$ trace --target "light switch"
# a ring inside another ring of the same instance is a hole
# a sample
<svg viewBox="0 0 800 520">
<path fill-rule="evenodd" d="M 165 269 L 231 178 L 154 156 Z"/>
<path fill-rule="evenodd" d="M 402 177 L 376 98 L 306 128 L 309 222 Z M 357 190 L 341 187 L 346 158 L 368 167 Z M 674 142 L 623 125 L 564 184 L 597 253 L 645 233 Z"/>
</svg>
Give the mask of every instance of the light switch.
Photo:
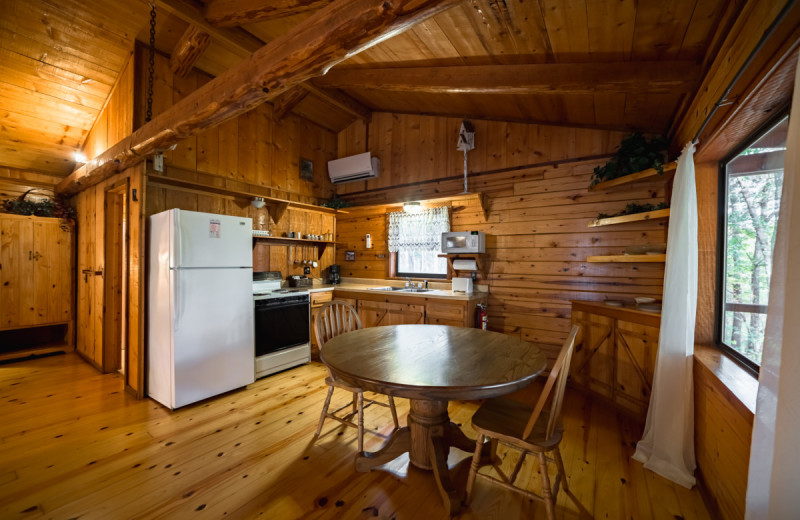
<svg viewBox="0 0 800 520">
<path fill-rule="evenodd" d="M 371 236 L 370 234 L 366 234 L 366 239 L 365 241 L 367 250 L 372 248 L 371 240 Z"/>
</svg>

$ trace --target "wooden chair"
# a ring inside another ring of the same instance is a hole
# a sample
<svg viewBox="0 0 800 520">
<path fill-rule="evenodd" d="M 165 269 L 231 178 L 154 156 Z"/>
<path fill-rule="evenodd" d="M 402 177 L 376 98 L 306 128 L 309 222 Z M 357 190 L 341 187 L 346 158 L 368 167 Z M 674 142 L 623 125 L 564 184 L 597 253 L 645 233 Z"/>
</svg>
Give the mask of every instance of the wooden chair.
<svg viewBox="0 0 800 520">
<path fill-rule="evenodd" d="M 399 428 L 398 420 L 394 401 L 392 396 L 388 396 L 388 404 L 370 400 L 364 400 L 362 389 L 337 381 L 330 372 L 325 381 L 329 387 L 315 435 L 318 438 L 326 418 L 330 418 L 349 426 L 358 427 L 358 451 L 363 452 L 363 436 L 364 432 L 363 419 L 363 410 L 373 404 L 390 408 L 395 429 Z M 327 341 L 338 335 L 361 328 L 361 321 L 356 311 L 351 305 L 344 301 L 334 300 L 323 305 L 317 312 L 315 319 L 315 329 L 317 342 L 321 352 Z M 334 388 L 338 388 L 351 392 L 353 396 L 351 402 L 331 412 L 328 411 Z M 352 410 L 343 416 L 335 415 L 350 406 Z M 357 414 L 357 424 L 353 424 L 350 419 Z"/>
<path fill-rule="evenodd" d="M 555 504 L 559 486 L 563 482 L 564 490 L 578 506 L 579 510 L 584 510 L 569 489 L 559 448 L 563 433 L 560 417 L 570 363 L 579 326 L 573 326 L 546 381 L 544 388 L 531 412 L 530 405 L 505 398 L 492 398 L 483 403 L 472 418 L 472 424 L 478 435 L 476 446 L 467 482 L 466 501 L 470 501 L 476 477 L 486 479 L 531 498 L 544 502 L 548 519 L 553 520 Z M 542 483 L 541 495 L 522 489 L 513 485 L 528 452 L 538 454 Z M 506 478 L 496 465 L 495 449 L 498 442 L 521 451 L 520 457 L 510 477 Z M 478 472 L 484 442 L 488 437 L 492 451 L 492 465 L 503 480 Z M 557 469 L 555 484 L 551 490 L 546 462 L 554 462 Z M 549 410 L 544 409 L 549 398 L 550 402 Z M 552 452 L 553 458 L 546 456 Z"/>
</svg>

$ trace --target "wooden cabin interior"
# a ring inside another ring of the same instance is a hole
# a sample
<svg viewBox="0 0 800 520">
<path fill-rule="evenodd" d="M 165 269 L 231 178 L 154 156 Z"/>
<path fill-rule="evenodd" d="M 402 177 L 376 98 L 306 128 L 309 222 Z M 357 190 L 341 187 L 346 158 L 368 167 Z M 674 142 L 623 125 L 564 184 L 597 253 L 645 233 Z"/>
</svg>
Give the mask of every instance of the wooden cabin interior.
<svg viewBox="0 0 800 520">
<path fill-rule="evenodd" d="M 371 472 L 356 471 L 358 432 L 328 420 L 315 436 L 328 385 L 313 331 L 310 335 L 312 360 L 211 398 L 173 409 L 149 398 L 148 365 L 157 359 L 151 347 L 151 216 L 171 209 L 252 219 L 252 270 L 311 278 L 311 312 L 333 299 L 353 304 L 364 328 L 410 324 L 474 327 L 477 304 L 485 305 L 489 330 L 536 346 L 548 368 L 512 399 L 535 400 L 574 323 L 581 326 L 564 397 L 562 455 L 571 496 L 556 493 L 555 518 L 743 519 L 758 375 L 720 345 L 720 194 L 726 162 L 788 115 L 800 45 L 800 6 L 794 0 L 385 0 L 27 0 L 3 0 L 0 9 L 0 200 L 23 202 L 63 201 L 54 218 L 0 213 L 0 513 L 3 518 L 449 518 L 548 518 L 546 505 L 479 478 L 469 502 L 443 508 L 440 475 L 415 467 L 404 454 Z M 690 490 L 653 473 L 631 458 L 644 428 L 658 344 L 660 314 L 637 309 L 633 298 L 662 299 L 669 220 L 672 173 L 682 147 L 693 139 L 699 218 L 697 304 L 693 371 L 695 486 Z M 406 276 L 389 244 L 389 216 L 409 202 L 447 210 L 451 232 L 485 232 L 485 252 L 448 256 L 444 278 L 430 277 L 432 294 L 369 290 L 378 285 L 400 289 Z M 634 131 L 667 139 L 665 174 L 647 170 L 633 181 L 592 184 L 592 175 Z M 377 176 L 332 183 L 328 162 L 365 153 L 380 160 Z M 393 432 L 390 409 L 370 407 L 365 412 L 365 451 L 377 451 Z M 445 415 L 474 442 L 471 418 L 482 402 L 472 395 L 451 399 Z M 474 297 L 449 298 L 457 261 L 474 261 Z M 456 448 L 448 452 L 453 484 L 461 500 L 472 454 Z M 534 457 L 526 458 L 516 484 L 536 490 L 543 475 Z M 408 425 L 414 403 L 395 393 L 399 423 Z M 474 150 L 457 150 L 463 120 L 474 130 Z M 612 217 L 631 203 L 654 206 L 645 216 Z M 508 473 L 518 457 L 501 445 L 495 461 Z M 340 266 L 341 284 L 329 285 L 331 265 Z M 346 406 L 348 392 L 333 394 Z"/>
</svg>

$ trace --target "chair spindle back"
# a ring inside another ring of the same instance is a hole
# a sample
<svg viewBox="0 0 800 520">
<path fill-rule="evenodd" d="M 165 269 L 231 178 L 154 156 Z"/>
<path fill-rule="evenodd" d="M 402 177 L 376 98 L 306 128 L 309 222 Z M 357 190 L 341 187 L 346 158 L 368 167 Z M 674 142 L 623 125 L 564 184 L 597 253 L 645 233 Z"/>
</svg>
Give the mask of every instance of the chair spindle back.
<svg viewBox="0 0 800 520">
<path fill-rule="evenodd" d="M 322 349 L 325 343 L 334 337 L 344 333 L 359 329 L 361 328 L 361 322 L 355 308 L 345 301 L 338 300 L 334 300 L 326 303 L 317 310 L 315 321 L 315 329 L 317 341 L 320 349 Z"/>
<path fill-rule="evenodd" d="M 580 330 L 580 326 L 574 324 L 551 370 L 542 392 L 539 397 L 523 433 L 523 439 L 528 439 L 548 399 L 552 395 L 550 410 L 546 432 L 546 439 L 550 438 L 555 431 L 562 408 L 564 394 L 571 360 L 577 335 Z"/>
</svg>

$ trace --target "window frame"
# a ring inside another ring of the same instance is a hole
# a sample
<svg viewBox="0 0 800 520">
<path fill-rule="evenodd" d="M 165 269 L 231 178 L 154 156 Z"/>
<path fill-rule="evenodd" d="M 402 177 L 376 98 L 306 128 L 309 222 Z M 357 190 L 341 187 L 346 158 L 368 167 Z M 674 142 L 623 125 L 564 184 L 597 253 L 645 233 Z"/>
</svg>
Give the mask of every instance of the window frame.
<svg viewBox="0 0 800 520">
<path fill-rule="evenodd" d="M 398 271 L 398 253 L 393 251 L 390 255 L 390 278 L 403 279 L 408 278 L 418 280 L 428 280 L 426 279 L 444 281 L 451 280 L 451 271 L 449 265 L 447 267 L 447 271 L 444 275 L 436 273 L 435 274 L 429 273 L 402 273 Z"/>
<path fill-rule="evenodd" d="M 727 218 L 728 182 L 727 165 L 753 144 L 759 140 L 777 126 L 780 121 L 789 116 L 789 110 L 785 107 L 741 141 L 737 147 L 720 161 L 718 169 L 717 231 L 716 274 L 715 278 L 716 286 L 714 317 L 714 342 L 716 346 L 740 365 L 758 378 L 760 371 L 760 365 L 733 348 L 723 342 L 722 331 L 724 319 L 725 293 L 724 289 L 727 255 Z"/>
</svg>

